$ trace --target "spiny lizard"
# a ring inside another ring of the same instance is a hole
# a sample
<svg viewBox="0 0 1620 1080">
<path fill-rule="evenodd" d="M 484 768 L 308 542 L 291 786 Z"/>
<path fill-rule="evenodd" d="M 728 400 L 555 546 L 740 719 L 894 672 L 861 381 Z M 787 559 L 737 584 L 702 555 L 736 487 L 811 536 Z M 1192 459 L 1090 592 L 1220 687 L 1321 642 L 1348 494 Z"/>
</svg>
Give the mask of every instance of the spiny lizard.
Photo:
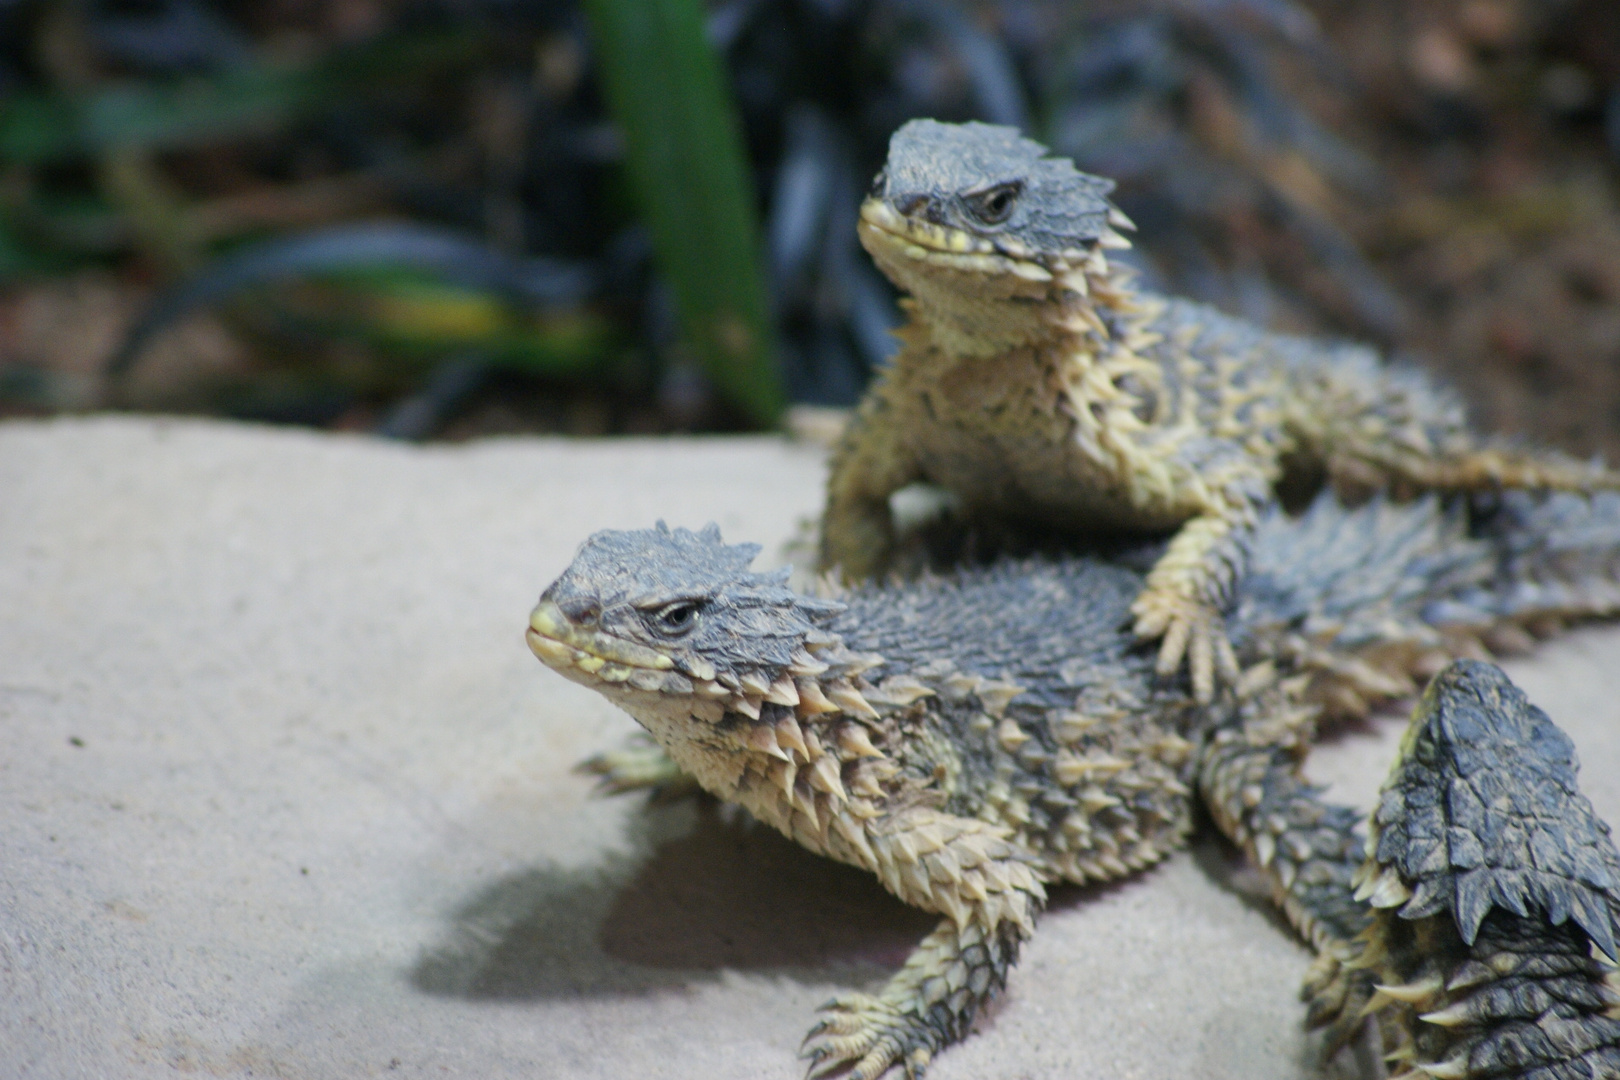
<svg viewBox="0 0 1620 1080">
<path fill-rule="evenodd" d="M 1272 334 L 1203 305 L 1143 292 L 1109 251 L 1130 246 L 1121 234 L 1131 223 L 1108 199 L 1112 182 L 1085 174 L 1011 128 L 917 120 L 900 127 L 860 214 L 859 237 L 881 270 L 909 297 L 901 350 L 862 402 L 833 456 L 822 533 L 821 566 L 861 580 L 887 569 L 894 544 L 889 497 L 914 481 L 946 487 L 973 512 L 1037 521 L 1082 533 L 1121 529 L 1175 532 L 1132 607 L 1137 635 L 1161 641 L 1157 671 L 1170 676 L 1187 660 L 1197 700 L 1210 701 L 1218 673 L 1230 681 L 1238 667 L 1219 612 L 1253 555 L 1254 529 L 1287 470 L 1380 488 L 1457 491 L 1526 487 L 1583 491 L 1615 487 L 1616 475 L 1549 452 L 1525 452 L 1474 436 L 1457 401 L 1415 371 L 1384 364 L 1371 349 Z"/>
<path fill-rule="evenodd" d="M 607 755 L 589 764 L 619 790 L 689 778 L 815 852 L 870 870 L 899 898 L 942 919 L 883 989 L 830 1002 L 808 1040 L 813 1073 L 871 1080 L 897 1064 L 915 1077 L 939 1050 L 962 1037 L 985 1002 L 1000 988 L 1042 909 L 1048 882 L 1115 879 L 1157 861 L 1183 842 L 1197 801 L 1262 870 L 1281 909 L 1323 956 L 1313 1020 L 1354 1020 L 1370 983 L 1335 976 L 1370 917 L 1350 887 L 1362 851 L 1353 810 L 1325 805 L 1298 772 L 1320 707 L 1354 710 L 1413 688 L 1413 681 L 1490 636 L 1617 609 L 1620 497 L 1507 493 L 1489 511 L 1428 497 L 1402 506 L 1379 498 L 1353 511 L 1324 494 L 1301 520 L 1267 511 L 1253 532 L 1252 563 L 1225 612 L 1246 671 L 1236 693 L 1202 706 L 1135 647 L 1130 614 L 1143 574 L 1100 558 L 1016 559 L 816 598 L 787 588 L 787 571 L 752 573 L 756 545 L 725 546 L 717 529 L 596 533 L 543 595 L 530 620 L 527 642 L 542 662 L 624 707 L 668 755 Z"/>
</svg>

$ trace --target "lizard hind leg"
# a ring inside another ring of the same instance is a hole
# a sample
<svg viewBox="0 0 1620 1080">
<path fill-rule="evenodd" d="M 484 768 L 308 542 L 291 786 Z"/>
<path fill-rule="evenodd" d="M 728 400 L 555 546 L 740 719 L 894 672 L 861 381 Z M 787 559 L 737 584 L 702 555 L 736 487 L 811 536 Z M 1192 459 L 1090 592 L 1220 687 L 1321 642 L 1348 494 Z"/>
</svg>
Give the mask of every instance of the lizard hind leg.
<svg viewBox="0 0 1620 1080">
<path fill-rule="evenodd" d="M 1551 450 L 1527 450 L 1512 446 L 1486 445 L 1427 455 L 1384 445 L 1351 445 L 1334 454 L 1329 461 L 1329 475 L 1353 488 L 1382 486 L 1380 482 L 1391 482 L 1397 490 L 1477 492 L 1495 490 L 1567 491 L 1586 494 L 1602 490 L 1620 490 L 1620 473 L 1596 463 L 1583 462 Z"/>
</svg>

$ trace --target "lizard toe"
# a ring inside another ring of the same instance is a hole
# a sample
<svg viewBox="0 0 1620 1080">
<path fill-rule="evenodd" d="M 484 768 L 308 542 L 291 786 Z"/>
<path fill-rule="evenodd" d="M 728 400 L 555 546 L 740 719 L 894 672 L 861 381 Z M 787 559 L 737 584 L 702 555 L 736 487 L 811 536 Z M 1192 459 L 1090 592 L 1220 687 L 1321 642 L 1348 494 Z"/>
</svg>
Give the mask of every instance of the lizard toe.
<svg viewBox="0 0 1620 1080">
<path fill-rule="evenodd" d="M 806 1080 L 816 1080 L 841 1075 L 847 1080 L 876 1080 L 896 1066 L 904 1066 L 908 1076 L 920 1077 L 932 1056 L 928 1030 L 921 1017 L 874 997 L 859 994 L 838 998 L 823 1007 L 823 1016 L 806 1038 L 801 1056 L 811 1060 Z"/>
<path fill-rule="evenodd" d="M 1214 608 L 1200 600 L 1162 591 L 1148 590 L 1133 604 L 1132 611 L 1136 618 L 1133 630 L 1140 639 L 1149 640 L 1160 636 L 1160 647 L 1156 663 L 1156 673 L 1162 677 L 1172 677 L 1186 664 L 1196 700 L 1204 705 L 1212 700 L 1218 683 L 1233 684 L 1239 677 L 1239 668 L 1222 618 Z"/>
<path fill-rule="evenodd" d="M 597 777 L 596 795 L 614 795 L 637 791 L 647 791 L 670 797 L 693 793 L 697 790 L 696 783 L 679 769 L 660 746 L 646 736 L 638 735 L 627 740 L 616 749 L 596 754 L 577 763 L 572 770 L 577 774 Z"/>
</svg>

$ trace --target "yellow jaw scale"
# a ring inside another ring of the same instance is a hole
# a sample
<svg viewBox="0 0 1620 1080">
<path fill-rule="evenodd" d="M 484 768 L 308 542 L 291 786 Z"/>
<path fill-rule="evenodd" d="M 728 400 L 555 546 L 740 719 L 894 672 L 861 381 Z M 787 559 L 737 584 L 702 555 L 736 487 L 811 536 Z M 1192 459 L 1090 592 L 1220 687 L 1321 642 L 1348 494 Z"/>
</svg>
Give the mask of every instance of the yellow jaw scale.
<svg viewBox="0 0 1620 1080">
<path fill-rule="evenodd" d="M 557 669 L 577 667 L 594 674 L 608 664 L 660 671 L 670 670 L 675 666 L 671 659 L 653 650 L 598 631 L 588 631 L 574 626 L 554 603 L 544 600 L 532 612 L 526 638 L 531 650 L 544 664 Z"/>
</svg>

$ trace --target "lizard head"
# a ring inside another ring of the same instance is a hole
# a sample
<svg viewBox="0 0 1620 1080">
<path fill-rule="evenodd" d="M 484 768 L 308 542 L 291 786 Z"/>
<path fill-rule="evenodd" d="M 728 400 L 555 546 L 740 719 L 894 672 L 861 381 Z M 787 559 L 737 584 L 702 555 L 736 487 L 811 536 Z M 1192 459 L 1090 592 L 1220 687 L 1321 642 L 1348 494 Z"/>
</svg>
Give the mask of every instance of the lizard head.
<svg viewBox="0 0 1620 1080">
<path fill-rule="evenodd" d="M 616 686 L 660 693 L 699 693 L 721 699 L 762 680 L 767 687 L 808 657 L 808 649 L 835 640 L 818 628 L 843 609 L 843 604 L 799 595 L 787 587 L 789 568 L 759 574 L 748 569 L 760 549 L 756 544 L 725 545 L 715 524 L 697 532 L 660 524 L 654 530 L 599 531 L 582 545 L 568 569 L 545 590 L 531 616 L 527 640 L 541 660 L 572 679 L 601 690 Z"/>
<path fill-rule="evenodd" d="M 860 211 L 859 236 L 881 270 L 922 307 L 925 320 L 961 340 L 951 342 L 959 351 L 990 353 L 1048 334 L 1053 323 L 1069 322 L 1073 309 L 1087 304 L 1094 285 L 1107 285 L 1111 272 L 1105 250 L 1130 246 L 1117 230 L 1132 225 L 1106 198 L 1114 183 L 1079 171 L 1070 160 L 1049 156 L 1046 148 L 1009 127 L 912 120 L 892 136 L 888 157 Z"/>
<path fill-rule="evenodd" d="M 870 666 L 843 648 L 840 637 L 824 628 L 845 606 L 839 602 L 801 595 L 788 588 L 789 569 L 757 574 L 748 568 L 761 548 L 753 544 L 726 546 L 714 524 L 697 533 L 681 528 L 670 530 L 661 523 L 653 530 L 597 532 L 582 545 L 568 569 L 545 590 L 530 617 L 527 641 L 535 655 L 554 670 L 607 696 L 659 736 L 658 725 L 678 724 L 662 734 L 694 738 L 693 722 L 719 729 L 761 719 L 761 714 L 812 708 L 800 692 L 824 703 L 817 677 L 832 682 Z"/>
<path fill-rule="evenodd" d="M 1471 945 L 1493 907 L 1523 915 L 1531 907 L 1540 908 L 1554 926 L 1572 919 L 1606 955 L 1615 956 L 1620 935 L 1620 862 L 1608 829 L 1578 789 L 1576 754 L 1571 740 L 1492 663 L 1459 659 L 1435 676 L 1416 708 L 1370 824 L 1369 859 L 1359 876 L 1358 899 L 1368 899 L 1375 909 L 1396 909 L 1405 921 L 1447 914 L 1464 942 Z"/>
<path fill-rule="evenodd" d="M 882 656 L 852 653 L 833 627 L 845 604 L 797 593 L 788 588 L 789 569 L 757 574 L 748 568 L 761 548 L 753 544 L 726 546 L 714 524 L 696 533 L 659 524 L 653 530 L 597 532 L 584 543 L 565 572 L 544 591 L 530 618 L 527 641 L 537 657 L 554 670 L 603 694 L 642 724 L 678 767 L 711 793 L 738 803 L 797 838 L 805 822 L 794 823 L 796 814 L 809 814 L 809 832 L 825 831 L 835 808 L 851 801 L 853 791 L 868 799 L 899 771 L 872 742 L 866 726 L 880 715 L 862 695 L 861 673 L 884 663 Z M 842 828 L 859 822 L 841 816 Z"/>
<path fill-rule="evenodd" d="M 784 764 L 810 764 L 822 753 L 821 744 L 800 729 L 799 720 L 828 723 L 848 712 L 875 715 L 852 681 L 882 658 L 851 653 L 829 625 L 846 607 L 839 602 L 799 594 L 788 588 L 789 569 L 757 574 L 748 568 L 760 549 L 756 544 L 726 546 L 714 524 L 697 533 L 660 524 L 653 530 L 597 532 L 582 545 L 568 569 L 544 591 L 530 618 L 526 639 L 537 658 L 564 676 L 598 691 L 641 723 L 684 770 L 711 792 L 750 804 L 744 772 Z M 847 723 L 839 740 L 860 755 L 871 746 Z M 775 778 L 791 789 L 796 775 L 792 767 Z"/>
</svg>

